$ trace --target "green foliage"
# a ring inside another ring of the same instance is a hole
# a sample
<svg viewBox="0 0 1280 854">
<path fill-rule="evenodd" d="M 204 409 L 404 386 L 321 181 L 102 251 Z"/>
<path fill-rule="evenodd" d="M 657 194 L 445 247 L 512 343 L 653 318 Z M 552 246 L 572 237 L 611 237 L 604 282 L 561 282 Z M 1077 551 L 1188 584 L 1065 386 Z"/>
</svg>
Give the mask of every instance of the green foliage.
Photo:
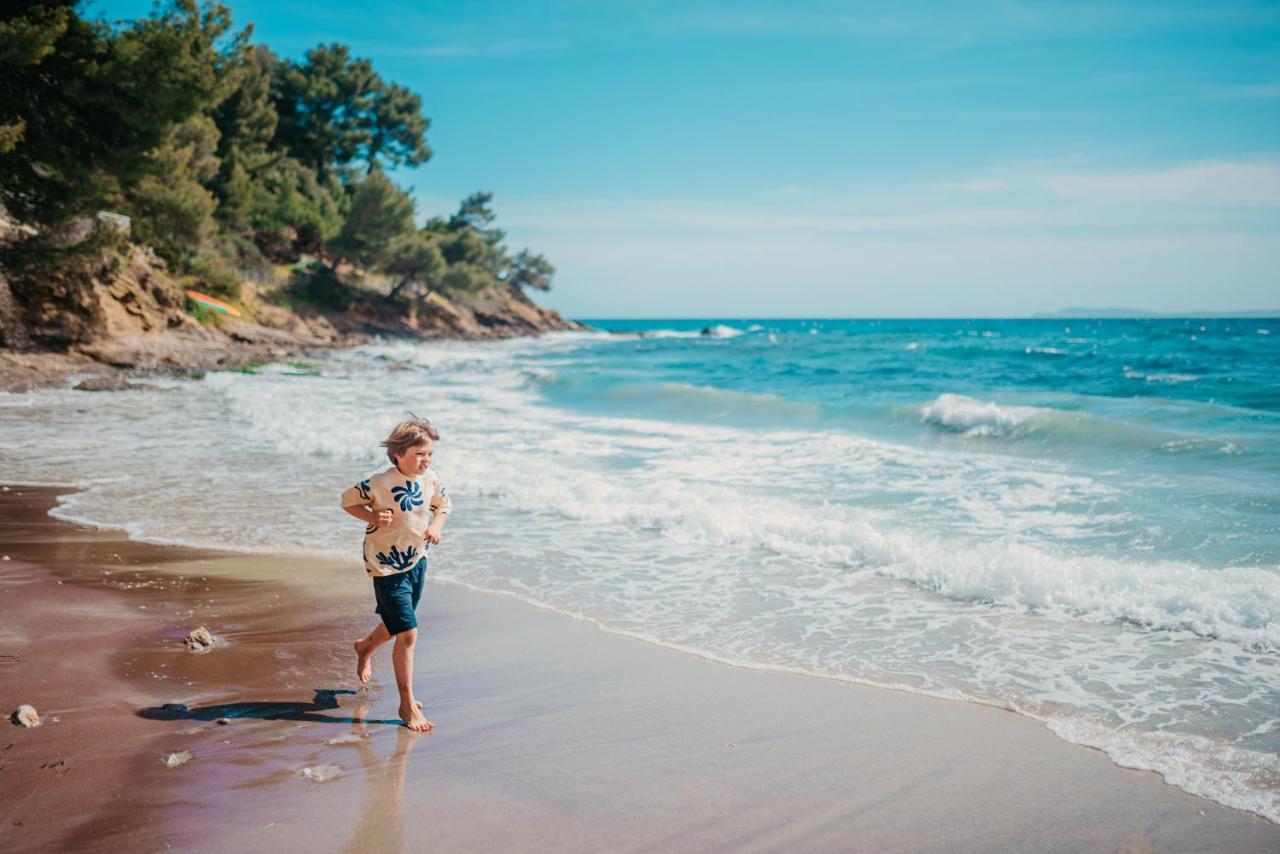
<svg viewBox="0 0 1280 854">
<path fill-rule="evenodd" d="M 288 304 L 295 308 L 310 308 L 325 312 L 344 311 L 356 302 L 356 293 L 343 282 L 332 269 L 320 262 L 314 262 L 300 269 L 295 271 L 285 292 Z"/>
<path fill-rule="evenodd" d="M 463 230 L 451 233 L 442 243 L 442 253 L 448 264 L 467 264 L 479 266 L 483 266 L 489 254 L 489 246 L 482 234 L 472 229 L 468 228 Z"/>
<path fill-rule="evenodd" d="M 25 3 L 19 12 L 7 16 L 0 31 L 0 118 L 11 153 L 0 159 L 0 201 L 17 219 L 36 224 L 52 224 L 93 208 L 105 198 L 157 171 L 151 153 L 169 137 L 172 128 L 209 107 L 216 99 L 226 60 L 216 46 L 231 26 L 227 8 L 216 4 L 200 9 L 193 0 L 178 0 L 121 29 L 82 18 L 71 0 Z"/>
<path fill-rule="evenodd" d="M 389 248 L 387 261 L 383 266 L 383 271 L 394 277 L 396 282 L 389 296 L 393 299 L 402 294 L 413 296 L 423 296 L 432 289 L 438 288 L 447 270 L 447 264 L 440 250 L 438 237 L 424 231 L 416 231 L 401 235 L 393 240 Z"/>
<path fill-rule="evenodd" d="M 264 173 L 258 182 L 250 185 L 252 199 L 247 209 L 249 221 L 259 245 L 268 256 L 281 260 L 294 258 L 303 253 L 318 254 L 327 242 L 337 235 L 344 221 L 344 209 L 348 201 L 345 189 L 330 180 L 322 179 L 298 161 L 285 157 Z"/>
<path fill-rule="evenodd" d="M 218 154 L 220 162 L 218 177 L 212 188 L 219 200 L 218 218 L 229 229 L 245 230 L 250 227 L 256 211 L 270 205 L 270 191 L 264 184 L 264 178 L 277 166 L 282 155 L 272 148 L 278 118 L 270 91 L 270 75 L 278 63 L 266 47 L 245 45 L 241 50 L 228 75 L 226 97 L 210 112 L 219 132 Z"/>
<path fill-rule="evenodd" d="M 224 301 L 235 302 L 241 297 L 241 283 L 239 278 L 222 257 L 206 255 L 193 260 L 189 268 L 189 280 L 192 288 Z"/>
<path fill-rule="evenodd" d="M 215 197 L 204 185 L 217 174 L 218 162 L 216 155 L 218 130 L 209 116 L 199 115 L 174 127 L 166 140 L 151 156 L 156 170 L 132 184 L 125 193 L 124 210 L 133 217 L 135 237 L 150 246 L 175 269 L 185 266 L 185 262 L 200 251 L 214 230 Z"/>
<path fill-rule="evenodd" d="M 480 233 L 495 220 L 496 216 L 490 206 L 493 196 L 488 192 L 478 192 L 470 195 L 461 202 L 458 212 L 451 217 L 448 228 L 452 231 L 472 230 Z"/>
<path fill-rule="evenodd" d="M 419 166 L 432 156 L 425 137 L 429 126 L 418 95 L 380 76 L 368 60 L 354 57 L 344 44 L 317 45 L 300 61 L 280 58 L 264 45 L 250 43 L 251 29 L 234 32 L 228 7 L 206 0 L 161 0 L 149 16 L 112 24 L 91 16 L 92 5 L 76 0 L 15 0 L 0 17 L 0 207 L 52 237 L 62 225 L 106 207 L 132 216 L 132 239 L 149 245 L 196 288 L 232 302 L 239 297 L 238 267 L 260 268 L 309 256 L 319 260 L 300 271 L 285 290 L 287 300 L 323 310 L 346 310 L 357 298 L 335 271 L 341 261 L 392 277 L 391 300 L 423 300 L 433 289 L 456 296 L 496 287 L 547 289 L 554 267 L 528 250 L 509 257 L 488 192 L 472 193 L 448 218 L 434 217 L 415 229 L 413 198 L 389 179 L 385 169 Z M 96 234 L 84 247 L 57 250 L 41 237 L 5 251 L 6 259 L 23 258 L 34 266 L 64 264 L 103 237 Z M 222 315 L 191 307 L 202 322 L 217 323 Z"/>
<path fill-rule="evenodd" d="M 278 137 L 291 154 L 323 176 L 357 163 L 363 163 L 369 173 L 381 167 L 422 164 L 431 156 L 424 137 L 429 123 L 421 113 L 420 98 L 405 88 L 384 82 L 367 59 L 353 59 L 346 45 L 332 44 L 311 49 L 303 63 L 288 62 L 272 78 L 273 92 L 279 120 Z"/>
<path fill-rule="evenodd" d="M 550 289 L 550 280 L 555 271 L 554 266 L 541 255 L 533 253 L 525 248 L 512 258 L 504 280 L 515 287 L 546 291 Z"/>
<path fill-rule="evenodd" d="M 390 260 L 390 247 L 395 240 L 413 230 L 413 198 L 396 186 L 382 171 L 373 172 L 351 188 L 351 203 L 340 231 L 327 247 L 331 252 L 356 264 L 368 268 L 381 267 Z"/>
<path fill-rule="evenodd" d="M 491 206 L 493 195 L 487 192 L 478 192 L 470 195 L 461 202 L 459 209 L 448 221 L 446 230 L 452 236 L 443 249 L 446 259 L 451 263 L 462 263 L 485 269 L 495 281 L 500 279 L 509 263 L 503 243 L 506 234 L 501 230 L 491 226 L 497 217 Z"/>
<path fill-rule="evenodd" d="M 487 271 L 480 267 L 467 263 L 451 264 L 442 278 L 440 286 L 443 291 L 453 294 L 464 294 L 473 293 L 493 284 L 495 280 Z"/>
</svg>

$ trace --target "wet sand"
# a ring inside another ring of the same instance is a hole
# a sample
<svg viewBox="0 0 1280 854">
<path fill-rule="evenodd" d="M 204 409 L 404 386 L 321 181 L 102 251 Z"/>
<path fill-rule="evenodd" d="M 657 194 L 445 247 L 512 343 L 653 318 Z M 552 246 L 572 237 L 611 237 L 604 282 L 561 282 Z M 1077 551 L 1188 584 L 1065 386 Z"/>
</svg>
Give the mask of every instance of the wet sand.
<svg viewBox="0 0 1280 854">
<path fill-rule="evenodd" d="M 373 624 L 368 584 L 355 563 L 161 548 L 50 519 L 53 490 L 13 487 L 0 501 L 0 614 L 0 704 L 6 714 L 20 703 L 35 704 L 48 723 L 32 731 L 6 724 L 0 744 L 0 850 L 366 851 L 433 850 L 608 851 L 1280 851 L 1280 826 L 1166 786 L 1156 774 L 1116 768 L 1102 753 L 1065 743 L 1033 721 L 1000 710 L 799 676 L 735 669 L 600 631 L 594 626 L 499 596 L 429 581 L 423 607 L 415 685 L 437 730 L 418 736 L 399 726 L 388 650 L 378 652 L 371 691 L 357 691 L 350 640 Z M 203 656 L 185 652 L 181 636 L 203 624 L 225 643 Z M 163 757 L 184 749 L 192 760 L 170 769 Z"/>
</svg>

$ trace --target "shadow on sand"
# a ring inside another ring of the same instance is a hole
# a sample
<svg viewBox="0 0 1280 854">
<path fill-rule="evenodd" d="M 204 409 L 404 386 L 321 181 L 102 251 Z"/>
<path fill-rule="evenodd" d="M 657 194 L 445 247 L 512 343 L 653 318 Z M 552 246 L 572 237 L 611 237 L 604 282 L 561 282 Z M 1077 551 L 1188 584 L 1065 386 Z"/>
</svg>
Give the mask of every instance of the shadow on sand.
<svg viewBox="0 0 1280 854">
<path fill-rule="evenodd" d="M 192 707 L 176 703 L 141 709 L 136 714 L 140 717 L 151 720 L 193 720 L 207 722 L 222 718 L 233 719 L 281 720 L 328 724 L 366 724 L 404 726 L 400 719 L 370 719 L 321 713 L 340 709 L 337 697 L 341 695 L 356 695 L 357 691 L 344 689 L 315 689 L 312 702 L 251 701 Z"/>
</svg>

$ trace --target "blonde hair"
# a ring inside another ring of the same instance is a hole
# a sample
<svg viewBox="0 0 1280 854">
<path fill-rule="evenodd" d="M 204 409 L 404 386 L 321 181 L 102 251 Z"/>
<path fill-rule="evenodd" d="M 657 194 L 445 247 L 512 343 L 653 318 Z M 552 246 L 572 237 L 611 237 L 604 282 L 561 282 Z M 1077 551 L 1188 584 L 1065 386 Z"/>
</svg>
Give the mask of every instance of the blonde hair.
<svg viewBox="0 0 1280 854">
<path fill-rule="evenodd" d="M 439 432 L 428 420 L 414 416 L 410 413 L 412 418 L 398 424 L 381 444 L 386 450 L 388 458 L 394 465 L 397 461 L 397 457 L 404 455 L 409 449 L 427 442 L 439 440 Z"/>
</svg>

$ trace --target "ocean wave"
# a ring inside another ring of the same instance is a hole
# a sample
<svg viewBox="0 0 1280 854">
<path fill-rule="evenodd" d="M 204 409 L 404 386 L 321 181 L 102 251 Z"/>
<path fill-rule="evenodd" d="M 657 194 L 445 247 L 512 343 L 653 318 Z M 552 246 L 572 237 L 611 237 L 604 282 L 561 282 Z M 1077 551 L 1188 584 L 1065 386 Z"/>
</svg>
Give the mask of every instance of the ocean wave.
<svg viewBox="0 0 1280 854">
<path fill-rule="evenodd" d="M 1054 611 L 1092 622 L 1128 623 L 1156 631 L 1186 631 L 1205 638 L 1221 639 L 1252 650 L 1280 651 L 1280 575 L 1271 567 L 1232 567 L 1211 569 L 1180 561 L 1137 562 L 1092 555 L 1055 554 L 1040 546 L 1002 542 L 961 543 L 927 536 L 883 533 L 869 527 L 862 534 L 862 548 L 881 563 L 880 574 L 908 581 L 951 598 L 1040 611 Z"/>
<path fill-rule="evenodd" d="M 664 339 L 696 339 L 701 338 L 724 339 L 734 338 L 752 332 L 761 331 L 762 327 L 754 325 L 745 330 L 723 324 L 716 324 L 696 330 L 687 330 L 667 329 L 645 330 L 638 333 L 641 338 Z"/>
<path fill-rule="evenodd" d="M 1120 450 L 1154 453 L 1219 453 L 1225 445 L 1222 439 L 1193 433 L 1177 433 L 1143 425 L 1110 420 L 1082 411 L 1036 406 L 1000 404 L 945 392 L 919 409 L 920 421 L 944 431 L 982 440 L 1032 441 L 1056 447 L 1060 452 L 1081 453 L 1102 453 Z M 1242 452 L 1239 445 L 1231 444 L 1234 453 Z"/>
<path fill-rule="evenodd" d="M 1027 406 L 998 405 L 992 402 L 984 402 L 959 394 L 944 393 L 921 409 L 921 418 L 925 422 L 941 428 L 971 436 L 1001 436 L 1010 433 L 1034 417 L 1047 414 L 1048 410 Z"/>
<path fill-rule="evenodd" d="M 738 329 L 734 327 L 722 324 L 718 324 L 702 329 L 700 334 L 705 337 L 722 339 L 733 338 L 746 334 L 746 330 Z"/>
<path fill-rule="evenodd" d="M 1141 379 L 1149 383 L 1161 383 L 1174 384 L 1195 381 L 1200 378 L 1194 375 L 1174 373 L 1155 373 L 1147 374 L 1129 369 L 1124 371 L 1124 376 L 1129 379 Z"/>
<path fill-rule="evenodd" d="M 518 511 L 549 513 L 571 520 L 659 531 L 664 538 L 713 550 L 758 548 L 808 565 L 873 572 L 955 600 L 1033 611 L 1047 611 L 1090 622 L 1124 623 L 1155 631 L 1183 631 L 1256 649 L 1280 650 L 1280 573 L 1265 567 L 1204 568 L 1184 561 L 1139 561 L 1082 553 L 1011 538 L 981 539 L 941 535 L 919 529 L 902 513 L 870 513 L 846 507 L 816 505 L 711 484 L 697 485 L 673 477 L 651 489 L 679 493 L 679 502 L 661 500 L 605 474 L 577 470 L 572 477 L 535 463 L 524 466 L 518 482 L 502 475 L 511 465 L 503 460 L 473 458 L 453 467 L 463 489 L 486 496 Z"/>
</svg>

